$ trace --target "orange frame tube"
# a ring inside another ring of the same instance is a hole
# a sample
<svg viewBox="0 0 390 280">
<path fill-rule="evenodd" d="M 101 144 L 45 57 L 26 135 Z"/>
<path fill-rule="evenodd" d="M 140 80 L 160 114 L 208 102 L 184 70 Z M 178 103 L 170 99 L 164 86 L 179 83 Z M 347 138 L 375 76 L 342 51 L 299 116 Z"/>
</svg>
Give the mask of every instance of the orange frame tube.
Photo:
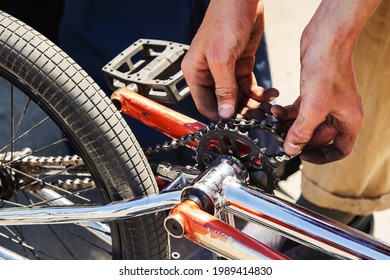
<svg viewBox="0 0 390 280">
<path fill-rule="evenodd" d="M 243 233 L 237 229 L 225 223 L 213 216 L 201 210 L 198 204 L 190 200 L 186 200 L 171 210 L 170 214 L 167 218 L 165 224 L 167 228 L 167 220 L 174 220 L 177 225 L 181 225 L 183 234 L 186 238 L 193 242 L 205 247 L 229 259 L 261 259 L 284 260 L 290 259 L 288 257 L 272 249 L 260 242 Z"/>
</svg>

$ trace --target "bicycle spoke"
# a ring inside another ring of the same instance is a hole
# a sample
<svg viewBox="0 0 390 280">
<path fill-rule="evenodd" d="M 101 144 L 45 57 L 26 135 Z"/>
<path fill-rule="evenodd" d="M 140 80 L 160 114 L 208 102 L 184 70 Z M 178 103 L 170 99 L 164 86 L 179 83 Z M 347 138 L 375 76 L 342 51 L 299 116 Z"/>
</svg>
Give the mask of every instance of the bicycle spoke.
<svg viewBox="0 0 390 280">
<path fill-rule="evenodd" d="M 5 204 L 8 204 L 12 206 L 21 207 L 27 207 L 23 204 L 21 204 L 8 200 L 0 200 L 2 202 Z M 4 208 L 4 205 L 1 207 L 0 208 Z"/>
<path fill-rule="evenodd" d="M 46 122 L 47 121 L 51 119 L 48 117 L 45 118 L 37 123 L 15 139 L 10 141 L 12 142 L 11 143 L 1 149 L 0 152 L 1 153 L 5 150 L 9 148 L 9 146 L 13 145 L 25 137 L 29 134 L 31 133 Z"/>
<path fill-rule="evenodd" d="M 67 168 L 63 170 L 58 171 L 55 173 L 39 179 L 38 178 L 36 179 L 40 181 L 39 182 L 44 182 L 44 180 L 50 179 L 62 174 L 66 174 L 67 172 L 77 168 L 84 165 L 85 164 L 81 163 Z M 36 184 L 37 182 L 38 181 L 36 181 L 24 186 L 20 189 L 25 189 Z"/>
<path fill-rule="evenodd" d="M 109 251 L 95 243 L 82 236 L 81 235 L 74 232 L 61 225 L 56 225 L 56 226 L 61 228 L 65 231 L 74 236 L 82 240 L 108 254 L 111 255 L 111 251 Z"/>
<path fill-rule="evenodd" d="M 21 125 L 22 121 L 23 121 L 26 114 L 26 113 L 31 101 L 31 100 L 28 96 L 27 101 L 21 114 L 18 121 L 17 125 L 15 129 L 15 135 L 17 134 Z"/>
<path fill-rule="evenodd" d="M 3 227 L 16 239 L 13 239 L 18 241 L 18 244 L 25 245 L 27 246 L 22 246 L 24 253 L 25 258 L 27 255 L 27 250 L 31 253 L 37 258 L 39 258 L 39 256 L 37 255 L 35 250 L 33 246 L 29 245 L 26 241 L 23 235 L 23 230 L 21 226 L 19 226 L 19 231 L 17 227 L 15 227 L 16 233 L 13 231 L 8 227 Z"/>
<path fill-rule="evenodd" d="M 19 117 L 18 122 L 16 128 L 14 125 L 14 85 L 11 85 L 11 105 L 10 103 L 11 111 L 11 136 L 10 143 L 6 146 L 9 146 L 11 151 L 13 151 L 13 145 L 15 142 L 13 139 L 18 132 L 21 124 L 23 120 L 30 103 L 31 99 L 27 97 L 27 101 L 21 114 Z M 10 151 L 9 150 L 4 154 L 8 155 L 6 154 Z M 0 151 L 1 152 L 2 152 L 4 148 Z"/>
<path fill-rule="evenodd" d="M 19 170 L 14 170 L 16 174 L 17 173 L 20 174 L 32 180 L 34 180 L 35 183 L 40 185 L 41 186 L 47 186 L 66 193 L 69 195 L 74 196 L 83 200 L 87 202 L 91 202 L 91 200 L 87 198 L 80 196 L 77 195 L 77 191 L 76 193 L 73 193 L 71 192 L 56 186 L 47 182 L 43 182 L 41 179 L 34 177 Z"/>
<path fill-rule="evenodd" d="M 78 164 L 77 164 L 59 171 L 55 173 L 42 178 L 41 179 L 42 181 L 47 180 L 51 178 L 53 178 L 59 175 L 67 173 L 72 170 L 77 169 L 79 167 L 84 166 L 84 163 L 80 163 Z"/>
<path fill-rule="evenodd" d="M 5 234 L 0 232 L 0 237 L 2 237 L 11 242 L 19 245 L 27 249 L 27 250 L 31 250 L 34 252 L 33 254 L 37 259 L 41 259 L 40 255 L 43 256 L 56 260 L 60 259 L 41 250 L 39 250 L 24 242 L 20 242 L 19 240 L 11 238 L 11 237 Z"/>
<path fill-rule="evenodd" d="M 52 232 L 55 237 L 60 243 L 63 247 L 68 253 L 72 258 L 72 259 L 76 259 L 75 255 L 73 253 L 63 240 L 59 237 L 57 233 L 53 228 L 53 227 L 49 225 L 48 227 L 51 232 Z"/>
<path fill-rule="evenodd" d="M 7 239 L 7 240 L 20 245 L 21 246 L 25 247 L 29 249 L 33 250 L 35 249 L 24 242 L 18 239 L 13 238 L 1 232 L 0 231 L 0 236 L 6 239 Z"/>
<path fill-rule="evenodd" d="M 94 189 L 90 188 L 92 189 L 85 189 L 77 192 L 66 194 L 68 195 L 63 195 L 58 198 L 49 199 L 39 202 L 35 203 L 32 205 L 26 206 L 29 207 L 38 206 L 43 205 L 48 203 L 53 202 L 56 200 L 63 198 L 77 197 L 80 198 L 80 196 L 77 196 L 80 194 L 94 190 Z"/>
<path fill-rule="evenodd" d="M 14 144 L 13 140 L 15 136 L 14 125 L 14 92 L 13 90 L 14 88 L 12 84 L 11 89 L 11 139 L 10 144 L 11 156 L 11 160 L 12 160 Z M 11 174 L 12 172 L 12 165 L 11 167 Z"/>
<path fill-rule="evenodd" d="M 23 228 L 24 227 L 20 226 L 15 229 L 17 230 L 20 237 L 21 241 L 25 241 L 24 235 L 23 232 Z M 32 201 L 27 195 L 24 191 L 21 192 L 25 198 L 26 199 L 31 203 Z M 38 259 L 39 259 L 39 257 L 35 251 L 36 250 L 30 250 L 31 253 Z M 25 251 L 25 256 L 27 256 L 26 249 L 27 248 L 23 247 L 24 253 Z M 18 196 L 15 196 L 15 201 L 17 202 L 18 200 Z"/>
<path fill-rule="evenodd" d="M 26 200 L 30 202 L 30 204 L 33 204 L 33 202 L 31 198 L 26 194 L 24 190 L 23 190 L 19 193 L 23 193 L 22 194 L 25 198 Z M 17 200 L 17 195 L 15 199 Z"/>
</svg>

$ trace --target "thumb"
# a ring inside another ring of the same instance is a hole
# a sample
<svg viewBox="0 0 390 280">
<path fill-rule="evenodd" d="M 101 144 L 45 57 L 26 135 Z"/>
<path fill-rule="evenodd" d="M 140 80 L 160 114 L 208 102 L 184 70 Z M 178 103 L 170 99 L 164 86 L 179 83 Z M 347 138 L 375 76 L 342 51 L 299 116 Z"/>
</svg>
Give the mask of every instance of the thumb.
<svg viewBox="0 0 390 280">
<path fill-rule="evenodd" d="M 215 93 L 217 101 L 218 107 L 218 114 L 220 118 L 225 119 L 233 118 L 235 114 L 237 101 L 237 89 L 233 87 L 228 87 L 224 86 L 226 87 L 216 87 Z"/>
<path fill-rule="evenodd" d="M 305 146 L 311 139 L 316 128 L 322 123 L 324 119 L 318 113 L 314 112 L 314 114 L 306 114 L 300 111 L 296 119 L 293 124 L 288 131 L 287 135 L 284 142 L 283 148 L 286 154 L 291 155 L 289 156 L 294 156 L 300 153 Z"/>
<path fill-rule="evenodd" d="M 220 118 L 224 119 L 228 119 L 234 117 L 236 109 L 238 98 L 238 87 L 235 75 L 235 66 L 229 63 L 223 67 L 211 68 L 210 69 L 214 79 L 215 87 L 215 93 L 218 109 L 218 114 Z"/>
</svg>

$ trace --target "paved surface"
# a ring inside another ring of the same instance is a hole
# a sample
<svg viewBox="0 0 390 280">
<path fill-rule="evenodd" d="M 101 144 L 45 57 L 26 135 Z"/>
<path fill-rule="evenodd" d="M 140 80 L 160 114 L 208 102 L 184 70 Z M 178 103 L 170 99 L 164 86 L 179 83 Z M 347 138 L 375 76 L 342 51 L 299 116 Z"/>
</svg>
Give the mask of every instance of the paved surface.
<svg viewBox="0 0 390 280">
<path fill-rule="evenodd" d="M 301 33 L 313 14 L 321 0 L 300 0 L 296 1 L 274 0 L 265 0 L 265 19 L 266 33 L 269 51 L 273 86 L 279 90 L 281 95 L 277 102 L 283 105 L 291 104 L 299 94 L 299 71 L 300 67 L 299 56 L 299 45 Z M 375 222 L 374 235 L 390 244 L 390 208 L 389 210 L 378 212 L 374 214 Z M 291 177 L 282 186 L 289 194 L 296 198 L 300 192 L 300 171 Z"/>
</svg>

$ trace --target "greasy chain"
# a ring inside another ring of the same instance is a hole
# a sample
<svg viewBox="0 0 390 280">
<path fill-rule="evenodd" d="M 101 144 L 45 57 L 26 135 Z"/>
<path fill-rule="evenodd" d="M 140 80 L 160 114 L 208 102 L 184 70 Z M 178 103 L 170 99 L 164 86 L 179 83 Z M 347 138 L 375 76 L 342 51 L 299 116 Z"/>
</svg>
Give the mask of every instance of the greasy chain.
<svg viewBox="0 0 390 280">
<path fill-rule="evenodd" d="M 43 156 L 35 156 L 26 154 L 22 155 L 12 156 L 11 153 L 7 153 L 7 155 L 1 154 L 0 159 L 2 163 L 2 166 L 12 166 L 13 168 L 17 166 L 23 166 L 23 170 L 24 169 L 28 168 L 32 174 L 40 173 L 40 170 L 54 168 L 61 170 L 68 171 L 78 167 L 82 168 L 85 165 L 81 157 L 77 155 L 57 156 L 56 157 L 50 156 L 49 157 Z M 87 177 L 80 179 L 81 178 L 67 179 L 63 181 L 59 180 L 55 182 L 50 182 L 50 185 L 54 185 L 66 189 L 87 188 L 94 187 L 95 185 L 92 179 Z M 59 175 L 61 175 L 61 171 L 59 171 Z M 36 182 L 39 182 L 38 177 Z M 19 175 L 23 177 L 23 174 Z"/>
<path fill-rule="evenodd" d="M 179 139 L 149 147 L 144 149 L 144 153 L 148 155 L 163 152 L 174 150 L 181 146 L 185 146 L 190 143 L 194 141 L 200 141 L 203 135 L 217 127 L 224 129 L 228 129 L 232 131 L 236 129 L 242 129 L 246 130 L 253 129 L 260 129 L 272 134 L 278 142 L 284 142 L 285 133 L 281 127 L 281 123 L 277 122 L 270 123 L 265 120 L 260 120 L 262 121 L 251 119 L 253 120 L 239 119 L 232 119 L 230 120 L 221 120 L 215 123 L 212 123 L 204 128 L 193 133 L 183 136 Z M 290 160 L 289 156 L 282 152 L 272 155 L 267 156 L 270 161 L 276 161 L 281 162 L 285 160 Z"/>
<path fill-rule="evenodd" d="M 216 123 L 211 124 L 202 129 L 176 140 L 144 149 L 145 154 L 149 155 L 162 152 L 174 150 L 181 146 L 187 145 L 195 141 L 198 142 L 198 146 L 194 148 L 196 154 L 195 158 L 198 164 L 198 168 L 202 170 L 208 167 L 204 159 L 204 155 L 211 163 L 215 157 L 211 154 L 220 153 L 228 153 L 239 159 L 248 168 L 249 178 L 248 183 L 263 190 L 268 193 L 272 193 L 277 187 L 277 183 L 279 179 L 276 174 L 277 163 L 291 158 L 282 151 L 274 154 L 268 152 L 266 147 L 260 147 L 258 144 L 258 139 L 252 139 L 249 135 L 249 131 L 253 129 L 259 129 L 267 132 L 273 135 L 277 141 L 283 142 L 286 134 L 283 132 L 282 123 L 276 121 L 272 123 L 262 120 L 261 121 L 255 120 L 233 119 L 231 120 L 222 120 Z M 237 143 L 236 140 L 248 147 L 250 151 L 248 156 L 241 154 L 240 149 L 236 144 L 232 144 L 232 149 L 226 149 L 221 146 L 218 148 L 209 150 L 207 146 L 215 146 L 214 139 L 220 139 L 216 141 L 221 143 L 219 140 L 223 140 L 228 137 L 230 143 Z M 258 171 L 262 172 L 262 176 L 260 177 Z M 266 178 L 265 182 L 261 178 Z"/>
<path fill-rule="evenodd" d="M 143 149 L 144 153 L 148 155 L 174 150 L 181 146 L 184 146 L 195 141 L 199 143 L 206 134 L 216 128 L 228 130 L 233 132 L 238 129 L 248 131 L 251 129 L 261 129 L 273 135 L 278 142 L 283 142 L 285 137 L 285 133 L 278 122 L 271 123 L 264 120 L 259 121 L 257 120 L 233 119 L 229 120 L 222 120 L 215 123 L 212 123 L 204 128 L 193 133 L 181 137 L 181 138 Z M 81 157 L 77 155 L 69 156 L 63 156 L 51 157 L 27 155 L 15 157 L 11 158 L 10 154 L 4 155 L 3 153 L 0 158 L 4 165 L 15 164 L 20 164 L 32 170 L 54 167 L 65 167 L 69 169 L 77 166 L 83 166 L 83 161 Z M 90 187 L 94 184 L 92 180 L 88 178 L 78 179 L 60 181 L 56 182 L 55 184 L 63 188 L 67 188 Z M 290 159 L 289 156 L 282 152 L 275 154 L 268 154 L 264 151 L 264 155 L 270 163 L 280 162 Z M 197 152 L 197 147 L 193 149 Z M 250 140 L 255 140 L 253 139 L 247 138 Z M 266 147 L 262 148 L 266 150 Z"/>
</svg>

